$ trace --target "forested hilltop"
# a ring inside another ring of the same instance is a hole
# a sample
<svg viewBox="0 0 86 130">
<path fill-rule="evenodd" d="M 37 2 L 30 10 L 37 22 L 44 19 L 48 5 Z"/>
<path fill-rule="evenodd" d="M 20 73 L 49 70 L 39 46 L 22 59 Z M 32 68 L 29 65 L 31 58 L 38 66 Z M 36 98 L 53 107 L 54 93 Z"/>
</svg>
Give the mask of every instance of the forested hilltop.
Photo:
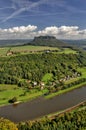
<svg viewBox="0 0 86 130">
<path fill-rule="evenodd" d="M 3 84 L 17 84 L 21 86 L 22 86 L 24 79 L 27 80 L 29 80 L 39 82 L 43 80 L 43 78 L 46 74 L 50 74 L 51 76 L 51 81 L 55 80 L 59 80 L 58 81 L 64 78 L 71 77 L 75 75 L 78 76 L 82 74 L 76 69 L 79 67 L 85 66 L 86 64 L 85 56 L 81 53 L 75 54 L 66 54 L 48 53 L 41 53 L 39 54 L 34 54 L 22 55 L 11 57 L 1 57 L 0 60 L 0 83 Z"/>
</svg>

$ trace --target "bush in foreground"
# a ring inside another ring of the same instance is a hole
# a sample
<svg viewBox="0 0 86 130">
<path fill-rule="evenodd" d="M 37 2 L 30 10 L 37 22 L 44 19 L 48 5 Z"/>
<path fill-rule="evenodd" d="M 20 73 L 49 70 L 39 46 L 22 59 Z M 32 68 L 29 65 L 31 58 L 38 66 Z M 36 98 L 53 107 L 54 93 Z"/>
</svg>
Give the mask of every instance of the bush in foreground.
<svg viewBox="0 0 86 130">
<path fill-rule="evenodd" d="M 17 126 L 12 122 L 7 119 L 1 118 L 0 119 L 0 130 L 18 130 Z"/>
</svg>

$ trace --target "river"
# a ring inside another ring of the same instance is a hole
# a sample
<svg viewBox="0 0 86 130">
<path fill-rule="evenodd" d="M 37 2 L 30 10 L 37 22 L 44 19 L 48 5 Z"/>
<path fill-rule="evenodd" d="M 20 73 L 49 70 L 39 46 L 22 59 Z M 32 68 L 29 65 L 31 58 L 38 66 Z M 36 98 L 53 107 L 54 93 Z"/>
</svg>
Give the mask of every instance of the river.
<svg viewBox="0 0 86 130">
<path fill-rule="evenodd" d="M 67 93 L 57 96 L 56 96 L 51 99 L 47 99 L 47 100 L 42 97 L 35 99 L 34 100 L 23 103 L 21 103 L 16 106 L 11 105 L 0 107 L 0 117 L 3 117 L 11 120 L 12 121 L 17 122 L 29 120 L 33 120 L 33 119 L 41 117 L 48 114 L 56 112 L 62 110 L 69 108 L 77 104 L 86 100 L 86 87 L 82 87 L 80 88 Z"/>
</svg>

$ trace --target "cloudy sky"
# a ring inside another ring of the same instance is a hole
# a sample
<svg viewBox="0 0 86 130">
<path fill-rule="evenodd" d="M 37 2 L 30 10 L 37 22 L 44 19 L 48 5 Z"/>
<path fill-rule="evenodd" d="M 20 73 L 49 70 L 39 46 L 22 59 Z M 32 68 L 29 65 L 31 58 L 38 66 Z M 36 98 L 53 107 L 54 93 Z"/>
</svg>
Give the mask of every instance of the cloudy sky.
<svg viewBox="0 0 86 130">
<path fill-rule="evenodd" d="M 46 35 L 51 35 L 55 36 L 59 39 L 86 39 L 86 0 L 0 0 L 0 39 L 26 39 L 30 38 L 31 39 L 35 37 L 33 36 Z"/>
</svg>

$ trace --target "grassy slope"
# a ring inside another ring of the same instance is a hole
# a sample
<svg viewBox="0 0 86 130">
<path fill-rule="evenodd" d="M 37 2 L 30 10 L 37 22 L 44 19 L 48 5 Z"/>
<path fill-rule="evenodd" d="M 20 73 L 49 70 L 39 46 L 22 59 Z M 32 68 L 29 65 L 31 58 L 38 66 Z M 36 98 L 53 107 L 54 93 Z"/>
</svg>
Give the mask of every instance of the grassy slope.
<svg viewBox="0 0 86 130">
<path fill-rule="evenodd" d="M 45 46 L 47 47 L 43 46 L 19 46 L 17 47 L 13 47 L 12 46 L 11 51 L 21 51 L 19 52 L 24 51 L 29 51 L 27 52 L 32 51 L 38 51 L 51 49 L 49 50 L 56 50 L 54 49 L 58 50 L 58 48 L 53 47 L 49 47 Z"/>
<path fill-rule="evenodd" d="M 42 81 L 46 83 L 50 80 L 51 80 L 53 75 L 50 73 L 46 73 L 42 79 Z"/>
<path fill-rule="evenodd" d="M 56 50 L 59 52 L 55 52 L 59 54 L 59 53 L 62 54 L 60 53 L 70 54 L 71 53 L 76 54 L 77 52 L 76 51 L 69 48 L 65 48 L 61 50 L 59 48 L 55 47 L 41 46 L 34 46 L 28 45 L 26 46 L 18 46 L 12 47 L 14 46 L 10 47 L 6 47 L 0 48 L 0 56 L 6 56 L 6 55 L 9 50 L 15 53 L 15 52 L 19 52 L 21 54 L 25 54 L 33 52 L 41 51 L 48 50 Z"/>
</svg>

